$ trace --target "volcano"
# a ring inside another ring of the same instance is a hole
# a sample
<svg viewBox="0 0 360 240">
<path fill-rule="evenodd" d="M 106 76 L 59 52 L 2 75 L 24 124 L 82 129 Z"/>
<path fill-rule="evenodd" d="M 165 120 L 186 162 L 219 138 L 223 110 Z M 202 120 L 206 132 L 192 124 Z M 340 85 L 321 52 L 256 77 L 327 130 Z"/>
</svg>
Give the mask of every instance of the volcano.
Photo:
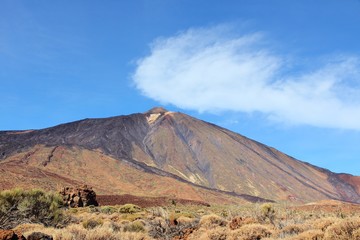
<svg viewBox="0 0 360 240">
<path fill-rule="evenodd" d="M 344 174 L 338 174 L 293 158 L 273 148 L 226 129 L 179 112 L 174 112 L 158 107 L 143 113 L 97 119 L 87 119 L 38 130 L 0 131 L 0 189 L 6 189 L 16 187 L 28 188 L 37 187 L 54 190 L 63 185 L 72 185 L 85 184 L 93 186 L 96 192 L 102 194 L 130 194 L 149 197 L 168 196 L 178 198 L 218 203 L 228 203 L 252 201 L 293 201 L 302 203 L 330 199 L 360 203 L 360 177 Z"/>
</svg>

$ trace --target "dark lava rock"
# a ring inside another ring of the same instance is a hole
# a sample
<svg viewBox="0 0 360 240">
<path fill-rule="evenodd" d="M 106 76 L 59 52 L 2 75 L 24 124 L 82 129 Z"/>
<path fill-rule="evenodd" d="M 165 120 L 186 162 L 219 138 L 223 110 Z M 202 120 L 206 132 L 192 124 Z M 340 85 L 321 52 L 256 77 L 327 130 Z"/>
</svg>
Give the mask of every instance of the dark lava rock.
<svg viewBox="0 0 360 240">
<path fill-rule="evenodd" d="M 92 188 L 86 185 L 83 186 L 75 188 L 71 187 L 66 187 L 62 188 L 59 192 L 62 197 L 65 204 L 65 206 L 72 207 L 83 207 L 92 205 L 94 206 L 98 206 L 98 203 L 96 199 L 96 194 L 92 189 Z"/>
</svg>

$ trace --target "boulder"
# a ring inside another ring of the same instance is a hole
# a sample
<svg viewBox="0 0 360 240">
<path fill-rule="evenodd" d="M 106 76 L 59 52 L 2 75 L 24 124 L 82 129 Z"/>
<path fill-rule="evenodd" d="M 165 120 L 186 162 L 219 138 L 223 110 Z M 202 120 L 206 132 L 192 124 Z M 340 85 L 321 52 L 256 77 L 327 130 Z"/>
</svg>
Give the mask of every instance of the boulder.
<svg viewBox="0 0 360 240">
<path fill-rule="evenodd" d="M 83 186 L 79 187 L 66 187 L 62 188 L 59 192 L 63 199 L 65 206 L 74 208 L 75 207 L 83 207 L 93 205 L 93 206 L 97 206 L 99 205 L 96 199 L 96 194 L 92 188 L 85 185 Z"/>
</svg>

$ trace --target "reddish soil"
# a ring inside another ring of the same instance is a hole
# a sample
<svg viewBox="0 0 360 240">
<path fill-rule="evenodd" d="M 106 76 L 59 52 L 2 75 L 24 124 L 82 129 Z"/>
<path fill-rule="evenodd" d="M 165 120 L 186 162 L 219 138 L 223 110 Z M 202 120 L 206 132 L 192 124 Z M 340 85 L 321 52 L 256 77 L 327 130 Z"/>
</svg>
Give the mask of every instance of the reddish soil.
<svg viewBox="0 0 360 240">
<path fill-rule="evenodd" d="M 339 177 L 346 182 L 353 186 L 360 195 L 360 177 L 358 176 L 354 176 L 347 174 L 339 174 Z"/>
<path fill-rule="evenodd" d="M 183 199 L 172 199 L 164 197 L 143 197 L 126 194 L 124 195 L 98 195 L 96 198 L 100 206 L 109 205 L 121 205 L 129 203 L 135 204 L 141 207 L 167 206 L 168 205 L 175 204 L 192 205 L 207 206 L 211 206 L 207 203 L 205 202 Z"/>
<path fill-rule="evenodd" d="M 322 201 L 321 201 L 304 205 L 293 207 L 293 209 L 310 212 L 336 212 L 349 214 L 350 213 L 356 212 L 360 212 L 360 204 L 356 204 L 343 202 L 334 200 L 324 200 Z"/>
</svg>

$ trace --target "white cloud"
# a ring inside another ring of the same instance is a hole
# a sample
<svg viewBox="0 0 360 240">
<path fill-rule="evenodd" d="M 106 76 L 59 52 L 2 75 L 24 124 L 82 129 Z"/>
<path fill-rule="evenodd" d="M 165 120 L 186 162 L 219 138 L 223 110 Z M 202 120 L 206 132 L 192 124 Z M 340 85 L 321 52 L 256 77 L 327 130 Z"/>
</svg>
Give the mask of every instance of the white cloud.
<svg viewBox="0 0 360 240">
<path fill-rule="evenodd" d="M 288 69 L 285 58 L 279 54 L 274 53 L 264 44 L 264 36 L 260 33 L 245 34 L 237 37 L 225 26 L 205 29 L 191 29 L 172 37 L 158 39 L 151 44 L 151 54 L 137 61 L 137 68 L 132 77 L 137 88 L 146 96 L 165 104 L 172 104 L 184 109 L 190 109 L 205 112 L 231 111 L 240 112 L 260 112 L 266 114 L 269 118 L 288 124 L 305 124 L 313 126 L 360 130 L 360 60 L 356 57 L 340 56 L 329 59 L 319 67 L 317 62 L 318 69 L 304 70 L 300 73 L 293 71 L 284 72 L 283 69 Z"/>
</svg>

